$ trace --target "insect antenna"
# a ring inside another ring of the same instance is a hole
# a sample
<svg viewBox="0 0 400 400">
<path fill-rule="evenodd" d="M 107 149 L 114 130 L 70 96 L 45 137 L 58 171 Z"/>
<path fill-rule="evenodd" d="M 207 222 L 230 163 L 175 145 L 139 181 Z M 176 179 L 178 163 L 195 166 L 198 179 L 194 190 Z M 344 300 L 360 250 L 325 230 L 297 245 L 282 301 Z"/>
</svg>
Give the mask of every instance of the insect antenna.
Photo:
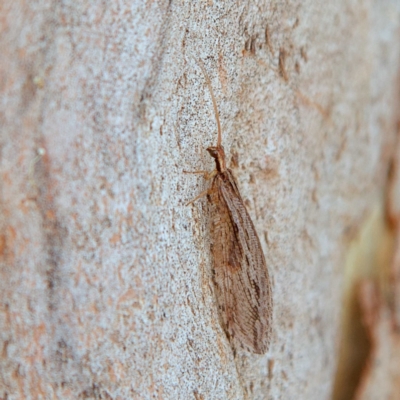
<svg viewBox="0 0 400 400">
<path fill-rule="evenodd" d="M 202 62 L 198 59 L 198 63 L 203 73 L 208 87 L 210 92 L 214 109 L 215 116 L 217 123 L 218 132 L 217 147 L 221 146 L 222 139 L 221 128 L 218 110 L 216 101 L 212 87 L 211 82 Z"/>
</svg>

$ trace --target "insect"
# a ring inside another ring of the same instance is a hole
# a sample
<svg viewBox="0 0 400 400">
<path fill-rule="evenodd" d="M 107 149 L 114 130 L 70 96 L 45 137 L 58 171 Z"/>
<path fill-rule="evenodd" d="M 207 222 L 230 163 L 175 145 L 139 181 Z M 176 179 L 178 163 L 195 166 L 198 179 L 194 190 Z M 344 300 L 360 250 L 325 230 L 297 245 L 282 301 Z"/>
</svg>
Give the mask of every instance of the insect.
<svg viewBox="0 0 400 400">
<path fill-rule="evenodd" d="M 273 304 L 271 286 L 267 266 L 258 235 L 239 192 L 237 183 L 230 169 L 226 167 L 226 159 L 222 143 L 222 137 L 219 116 L 216 101 L 209 78 L 203 65 L 199 63 L 210 91 L 216 119 L 218 132 L 217 145 L 206 149 L 216 161 L 216 169 L 210 173 L 203 171 L 192 172 L 203 174 L 204 178 L 212 181 L 211 187 L 187 204 L 189 204 L 206 195 L 211 206 L 211 249 L 213 261 L 213 278 L 216 290 L 217 302 L 223 327 L 230 341 L 250 352 L 263 355 L 267 350 L 270 342 Z"/>
</svg>

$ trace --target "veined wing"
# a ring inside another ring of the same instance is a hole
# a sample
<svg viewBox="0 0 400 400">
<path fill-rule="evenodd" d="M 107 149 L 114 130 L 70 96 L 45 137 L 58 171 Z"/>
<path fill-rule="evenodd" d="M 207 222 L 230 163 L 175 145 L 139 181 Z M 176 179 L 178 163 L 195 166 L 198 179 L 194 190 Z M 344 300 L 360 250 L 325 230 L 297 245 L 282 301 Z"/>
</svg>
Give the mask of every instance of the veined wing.
<svg viewBox="0 0 400 400">
<path fill-rule="evenodd" d="M 213 213 L 211 227 L 213 254 L 217 300 L 220 310 L 223 324 L 228 336 L 248 351 L 259 354 L 265 353 L 270 341 L 272 317 L 272 292 L 267 267 L 259 239 L 253 224 L 242 200 L 234 178 L 229 169 L 215 177 L 210 192 L 210 200 L 213 206 Z"/>
</svg>

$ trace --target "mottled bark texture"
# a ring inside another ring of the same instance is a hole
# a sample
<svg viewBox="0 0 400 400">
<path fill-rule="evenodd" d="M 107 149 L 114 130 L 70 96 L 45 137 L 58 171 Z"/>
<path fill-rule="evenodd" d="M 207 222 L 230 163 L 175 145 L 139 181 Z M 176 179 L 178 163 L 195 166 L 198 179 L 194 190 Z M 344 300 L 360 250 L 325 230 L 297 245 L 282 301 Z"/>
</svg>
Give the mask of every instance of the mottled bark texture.
<svg viewBox="0 0 400 400">
<path fill-rule="evenodd" d="M 395 141 L 398 106 L 400 2 L 387 0 L 321 2 L 316 0 L 228 2 L 216 1 L 37 1 L 3 0 L 0 7 L 0 130 L 1 167 L 0 274 L 0 399 L 327 399 L 333 390 L 341 328 L 340 319 L 345 276 L 344 261 L 349 243 L 377 200 L 382 202 L 388 167 Z M 220 110 L 225 151 L 260 239 L 272 279 L 274 307 L 271 344 L 265 356 L 233 351 L 220 324 L 211 275 L 209 209 L 204 199 L 186 208 L 185 204 L 209 185 L 197 177 L 183 174 L 182 170 L 211 170 L 214 164 L 204 149 L 216 142 L 216 127 L 210 98 L 195 59 L 201 59 L 209 73 Z"/>
</svg>

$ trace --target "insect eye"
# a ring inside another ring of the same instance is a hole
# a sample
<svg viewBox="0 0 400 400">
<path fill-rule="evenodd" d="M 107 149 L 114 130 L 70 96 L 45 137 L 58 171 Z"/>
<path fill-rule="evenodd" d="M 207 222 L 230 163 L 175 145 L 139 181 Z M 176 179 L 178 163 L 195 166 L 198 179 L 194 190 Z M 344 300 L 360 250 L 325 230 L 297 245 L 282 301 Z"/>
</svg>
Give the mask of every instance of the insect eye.
<svg viewBox="0 0 400 400">
<path fill-rule="evenodd" d="M 215 158 L 216 156 L 217 158 L 218 151 L 217 153 L 217 148 L 215 147 L 210 147 L 206 149 L 208 150 L 207 151 L 211 154 L 210 155 Z"/>
</svg>

